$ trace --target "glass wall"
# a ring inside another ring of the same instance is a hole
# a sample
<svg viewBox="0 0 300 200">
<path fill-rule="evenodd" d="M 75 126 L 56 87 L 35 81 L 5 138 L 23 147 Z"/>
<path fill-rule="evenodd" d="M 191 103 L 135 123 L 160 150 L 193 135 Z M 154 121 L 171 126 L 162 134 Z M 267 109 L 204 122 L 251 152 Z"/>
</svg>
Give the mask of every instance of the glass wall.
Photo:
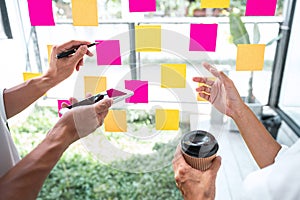
<svg viewBox="0 0 300 200">
<path fill-rule="evenodd" d="M 280 97 L 279 103 L 279 107 L 291 118 L 300 126 L 300 95 L 298 86 L 300 85 L 300 81 L 299 77 L 300 73 L 300 58 L 297 49 L 300 43 L 300 37 L 299 39 L 300 29 L 300 3 L 297 1 L 296 7 L 290 40 L 291 41 L 289 44 L 286 63 L 284 71 L 283 79 Z"/>
</svg>

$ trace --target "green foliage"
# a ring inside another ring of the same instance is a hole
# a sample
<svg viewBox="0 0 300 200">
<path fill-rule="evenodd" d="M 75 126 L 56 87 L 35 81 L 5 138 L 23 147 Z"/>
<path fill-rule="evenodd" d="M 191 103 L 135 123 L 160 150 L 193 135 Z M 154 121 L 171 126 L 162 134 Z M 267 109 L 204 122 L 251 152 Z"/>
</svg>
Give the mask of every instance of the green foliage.
<svg viewBox="0 0 300 200">
<path fill-rule="evenodd" d="M 233 42 L 235 45 L 242 44 L 250 44 L 250 42 L 249 35 L 245 26 L 241 19 L 240 14 L 230 13 L 229 17 L 230 21 L 230 32 L 232 36 Z"/>
<path fill-rule="evenodd" d="M 47 179 L 39 195 L 39 200 L 56 199 L 119 199 L 150 199 L 181 199 L 181 196 L 175 185 L 173 172 L 170 165 L 158 171 L 145 173 L 131 173 L 119 171 L 108 165 L 105 165 L 77 154 L 69 158 L 63 157 L 55 167 Z"/>
<path fill-rule="evenodd" d="M 253 29 L 253 44 L 258 44 L 260 40 L 260 33 L 259 28 L 257 23 L 255 23 Z"/>
<path fill-rule="evenodd" d="M 75 143 L 67 150 L 47 178 L 38 196 L 38 200 L 48 200 L 52 199 L 71 200 L 93 200 L 97 199 L 118 200 L 143 199 L 147 200 L 158 199 L 174 200 L 179 199 L 183 199 L 175 184 L 173 171 L 171 166 L 171 162 L 175 149 L 175 143 L 166 144 L 156 144 L 153 148 L 160 157 L 142 155 L 133 157 L 125 161 L 121 161 L 105 165 L 93 159 L 92 156 L 84 151 L 82 146 Z M 12 132 L 18 148 L 23 156 L 33 149 L 45 136 L 45 135 L 58 119 L 55 108 L 43 107 L 35 107 L 33 113 L 28 117 L 26 121 L 18 126 L 11 127 Z M 162 158 L 168 162 L 158 170 L 145 173 L 132 173 L 116 170 L 123 166 L 133 169 L 145 166 L 153 169 L 153 166 L 157 166 Z M 130 113 L 130 120 L 138 124 L 148 123 L 147 120 L 153 120 L 152 114 L 146 114 L 142 113 Z M 141 116 L 141 122 L 137 119 Z"/>
</svg>

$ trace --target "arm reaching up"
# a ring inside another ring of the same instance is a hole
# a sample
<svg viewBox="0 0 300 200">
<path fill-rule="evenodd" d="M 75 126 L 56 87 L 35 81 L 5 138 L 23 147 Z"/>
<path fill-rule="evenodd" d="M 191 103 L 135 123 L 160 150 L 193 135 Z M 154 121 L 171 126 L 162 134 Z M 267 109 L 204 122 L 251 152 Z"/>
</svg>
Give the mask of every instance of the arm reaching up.
<svg viewBox="0 0 300 200">
<path fill-rule="evenodd" d="M 241 98 L 232 80 L 227 77 L 223 72 L 219 72 L 216 68 L 207 63 L 203 63 L 203 66 L 217 78 L 214 82 L 204 77 L 194 77 L 193 81 L 205 84 L 204 86 L 199 86 L 196 90 L 202 98 L 204 98 L 208 101 L 221 112 L 225 114 L 233 119 L 237 125 L 241 134 L 247 145 L 258 165 L 262 168 L 274 163 L 274 159 L 281 148 L 280 144 L 276 142 L 255 115 L 246 105 Z"/>
</svg>

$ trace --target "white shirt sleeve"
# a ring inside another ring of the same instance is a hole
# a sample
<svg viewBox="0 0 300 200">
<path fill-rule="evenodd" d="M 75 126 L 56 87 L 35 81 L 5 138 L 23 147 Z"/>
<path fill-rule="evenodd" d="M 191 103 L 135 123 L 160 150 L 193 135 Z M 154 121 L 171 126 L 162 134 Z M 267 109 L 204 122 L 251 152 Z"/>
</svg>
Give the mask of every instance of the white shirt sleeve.
<svg viewBox="0 0 300 200">
<path fill-rule="evenodd" d="M 0 114 L 2 118 L 6 123 L 7 119 L 5 108 L 3 94 L 4 89 L 0 89 Z"/>
<path fill-rule="evenodd" d="M 300 161 L 299 157 L 300 153 L 300 139 L 295 144 L 288 148 L 287 146 L 282 146 L 275 159 L 275 163 L 271 165 L 260 170 L 254 172 L 248 175 L 244 182 L 244 199 L 258 200 L 262 199 L 267 200 L 295 199 L 299 199 L 300 193 L 299 187 L 300 173 L 298 173 L 300 166 Z"/>
<path fill-rule="evenodd" d="M 281 159 L 286 152 L 289 148 L 289 147 L 285 145 L 280 145 L 282 146 L 280 150 L 277 154 L 275 158 L 275 162 L 276 162 Z"/>
</svg>

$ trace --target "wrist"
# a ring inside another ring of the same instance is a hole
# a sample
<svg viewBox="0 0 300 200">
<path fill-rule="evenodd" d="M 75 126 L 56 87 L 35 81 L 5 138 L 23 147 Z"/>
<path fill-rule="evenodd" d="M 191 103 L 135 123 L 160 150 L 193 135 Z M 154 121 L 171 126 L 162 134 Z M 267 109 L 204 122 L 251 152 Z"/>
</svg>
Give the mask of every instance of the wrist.
<svg viewBox="0 0 300 200">
<path fill-rule="evenodd" d="M 47 85 L 48 89 L 50 89 L 58 84 L 60 81 L 56 80 L 56 78 L 51 76 L 47 73 L 42 76 L 42 81 Z"/>
<path fill-rule="evenodd" d="M 249 108 L 248 107 L 243 101 L 239 106 L 235 106 L 237 107 L 233 110 L 231 117 L 234 121 L 239 120 L 237 119 L 242 119 L 248 114 L 246 114 Z"/>
<path fill-rule="evenodd" d="M 52 142 L 56 143 L 57 144 L 63 148 L 66 149 L 75 141 L 76 141 L 76 138 L 73 136 L 76 134 L 71 134 L 70 131 L 67 126 L 61 125 L 56 124 L 48 133 L 46 137 L 46 138 Z"/>
</svg>

